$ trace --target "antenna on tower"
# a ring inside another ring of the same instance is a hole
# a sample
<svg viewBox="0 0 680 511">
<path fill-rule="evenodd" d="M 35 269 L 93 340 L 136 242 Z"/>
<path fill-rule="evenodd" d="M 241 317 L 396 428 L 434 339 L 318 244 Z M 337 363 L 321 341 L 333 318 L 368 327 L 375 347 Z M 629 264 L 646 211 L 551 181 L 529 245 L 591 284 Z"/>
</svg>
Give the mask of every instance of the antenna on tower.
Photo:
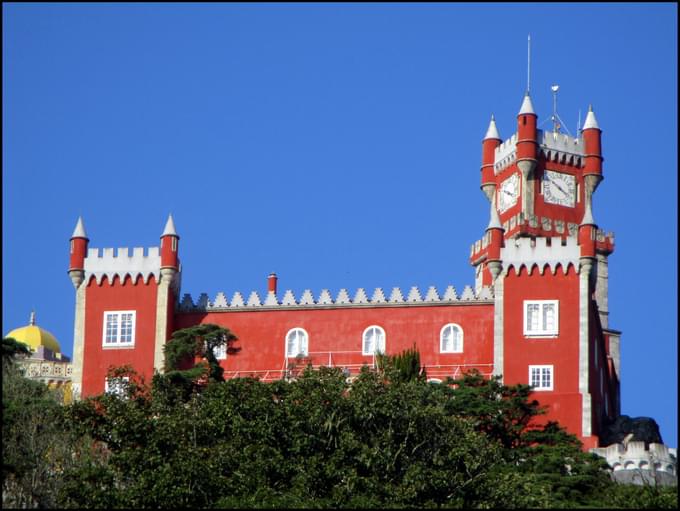
<svg viewBox="0 0 680 511">
<path fill-rule="evenodd" d="M 577 139 L 581 130 L 581 110 L 579 107 L 578 114 L 578 119 L 576 133 L 576 137 Z"/>
<path fill-rule="evenodd" d="M 528 35 L 527 48 L 527 93 L 529 93 L 530 89 L 530 43 L 531 39 L 530 38 L 530 34 Z"/>
<path fill-rule="evenodd" d="M 559 116 L 557 112 L 557 93 L 559 89 L 559 85 L 556 84 L 551 86 L 551 89 L 553 93 L 553 113 L 551 119 L 553 122 L 553 133 L 555 134 L 559 133 L 560 128 L 563 127 L 571 137 L 571 134 L 565 124 Z"/>
</svg>

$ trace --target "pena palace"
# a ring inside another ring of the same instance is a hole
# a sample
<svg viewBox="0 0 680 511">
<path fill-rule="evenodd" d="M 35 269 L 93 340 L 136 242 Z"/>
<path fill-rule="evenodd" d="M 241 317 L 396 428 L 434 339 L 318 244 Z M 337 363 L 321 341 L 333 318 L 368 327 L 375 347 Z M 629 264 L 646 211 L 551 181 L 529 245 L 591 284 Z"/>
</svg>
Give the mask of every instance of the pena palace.
<svg viewBox="0 0 680 511">
<path fill-rule="evenodd" d="M 227 353 L 226 347 L 216 354 L 227 378 L 253 376 L 265 381 L 288 378 L 304 367 L 341 367 L 350 380 L 365 366 L 374 366 L 376 352 L 395 354 L 412 347 L 414 339 L 429 380 L 437 383 L 474 369 L 487 376 L 502 375 L 503 384 L 531 384 L 534 397 L 549 410 L 544 420 L 557 420 L 591 449 L 600 446 L 599 436 L 605 424 L 620 415 L 620 332 L 608 326 L 608 258 L 614 249 L 614 235 L 601 231 L 592 214 L 594 192 L 603 179 L 600 126 L 591 107 L 576 138 L 560 131 L 557 124 L 550 130 L 540 130 L 528 91 L 519 108 L 515 133 L 503 141 L 492 116 L 482 143 L 481 188 L 491 207 L 480 239 L 471 244 L 469 261 L 474 269 L 475 283 L 459 292 L 451 286 L 444 290 L 393 289 L 321 291 L 317 296 L 309 290 L 297 297 L 290 291 L 279 292 L 276 274 L 269 274 L 266 294 L 236 292 L 230 299 L 221 292 L 212 301 L 204 293 L 194 301 L 189 294 L 181 294 L 180 238 L 171 215 L 161 235 L 159 248 L 91 248 L 80 217 L 70 240 L 69 274 L 76 291 L 72 385 L 74 394 L 85 398 L 108 390 L 107 371 L 110 366 L 131 365 L 147 379 L 164 367 L 164 345 L 175 330 L 210 322 L 230 329 L 237 337 L 237 354 Z"/>
</svg>

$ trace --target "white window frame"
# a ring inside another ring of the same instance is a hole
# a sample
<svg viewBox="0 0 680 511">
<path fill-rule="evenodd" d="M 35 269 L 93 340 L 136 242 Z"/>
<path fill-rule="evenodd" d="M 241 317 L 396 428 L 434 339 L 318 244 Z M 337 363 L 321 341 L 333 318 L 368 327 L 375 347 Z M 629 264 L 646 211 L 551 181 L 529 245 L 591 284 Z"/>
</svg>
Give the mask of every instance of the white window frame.
<svg viewBox="0 0 680 511">
<path fill-rule="evenodd" d="M 308 356 L 309 351 L 309 335 L 306 330 L 300 327 L 296 327 L 289 330 L 286 335 L 284 341 L 284 352 L 287 358 L 294 358 L 298 356 Z M 291 340 L 288 338 L 294 333 L 298 334 L 293 345 L 294 349 L 290 350 Z M 304 336 L 302 344 L 300 343 L 299 336 L 300 332 Z"/>
<path fill-rule="evenodd" d="M 384 329 L 378 325 L 371 325 L 364 330 L 362 334 L 361 347 L 362 345 L 362 355 L 366 355 L 370 356 L 374 355 L 378 353 L 385 353 L 386 339 L 386 334 Z M 378 342 L 379 346 L 373 346 L 373 350 L 366 350 L 366 337 L 369 331 L 374 329 L 379 330 L 382 335 L 382 342 Z"/>
<path fill-rule="evenodd" d="M 226 360 L 227 358 L 227 346 L 226 342 L 222 344 L 213 348 L 213 353 L 216 359 L 219 360 Z M 207 342 L 204 342 L 204 350 L 207 351 Z"/>
<path fill-rule="evenodd" d="M 530 365 L 528 373 L 528 383 L 532 388 L 533 391 L 554 391 L 554 379 L 555 381 L 554 366 L 552 365 Z M 533 382 L 533 374 L 534 370 L 539 370 L 539 385 L 534 387 Z M 544 385 L 544 373 L 545 369 L 549 371 L 549 385 Z"/>
<path fill-rule="evenodd" d="M 525 337 L 548 337 L 553 338 L 558 336 L 559 332 L 559 300 L 524 300 L 523 305 L 523 331 Z M 547 329 L 545 323 L 543 325 L 544 307 L 548 305 L 553 305 L 555 310 L 554 314 L 553 329 Z M 529 323 L 529 306 L 539 306 L 539 323 L 538 328 L 533 329 Z"/>
<path fill-rule="evenodd" d="M 102 340 L 102 344 L 103 348 L 129 348 L 134 347 L 135 343 L 136 321 L 136 311 L 132 310 L 125 311 L 105 311 L 103 315 Z M 124 342 L 121 341 L 122 314 L 131 314 L 131 332 L 130 339 Z M 116 315 L 116 320 L 115 324 L 116 328 L 115 333 L 115 340 L 111 341 L 107 341 L 108 335 L 107 337 L 108 317 L 110 315 Z"/>
<path fill-rule="evenodd" d="M 440 331 L 440 353 L 463 353 L 464 347 L 464 333 L 462 328 L 459 324 L 455 323 L 449 323 L 444 325 Z M 454 341 L 451 349 L 445 349 L 444 344 L 444 333 L 447 328 L 451 328 L 453 330 L 457 329 L 459 334 L 457 339 L 459 340 L 458 345 L 455 344 L 456 337 L 454 334 Z"/>
<path fill-rule="evenodd" d="M 123 377 L 105 378 L 105 393 L 116 395 L 122 398 L 125 397 L 126 385 L 129 381 L 129 377 L 125 376 L 121 376 Z"/>
</svg>

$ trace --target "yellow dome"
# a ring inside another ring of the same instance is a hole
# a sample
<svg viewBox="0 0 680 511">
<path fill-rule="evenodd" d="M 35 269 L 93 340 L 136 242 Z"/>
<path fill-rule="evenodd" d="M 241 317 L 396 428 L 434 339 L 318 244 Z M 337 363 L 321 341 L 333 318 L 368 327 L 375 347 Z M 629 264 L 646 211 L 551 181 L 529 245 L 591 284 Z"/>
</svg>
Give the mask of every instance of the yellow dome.
<svg viewBox="0 0 680 511">
<path fill-rule="evenodd" d="M 20 342 L 27 344 L 32 350 L 36 351 L 39 346 L 43 346 L 55 353 L 60 353 L 61 349 L 59 344 L 53 334 L 35 325 L 35 313 L 31 313 L 30 325 L 15 329 L 8 333 L 5 337 L 11 337 Z"/>
</svg>

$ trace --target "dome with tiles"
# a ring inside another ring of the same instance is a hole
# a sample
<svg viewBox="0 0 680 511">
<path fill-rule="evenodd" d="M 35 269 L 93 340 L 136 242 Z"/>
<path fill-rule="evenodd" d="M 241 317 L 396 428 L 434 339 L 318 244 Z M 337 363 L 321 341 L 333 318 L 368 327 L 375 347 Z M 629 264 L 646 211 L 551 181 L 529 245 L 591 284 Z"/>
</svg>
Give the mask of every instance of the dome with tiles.
<svg viewBox="0 0 680 511">
<path fill-rule="evenodd" d="M 61 352 L 60 346 L 57 340 L 52 333 L 40 327 L 35 324 L 35 312 L 32 312 L 30 318 L 29 325 L 15 329 L 9 332 L 5 337 L 10 337 L 29 346 L 35 353 L 41 345 L 56 354 Z"/>
</svg>

